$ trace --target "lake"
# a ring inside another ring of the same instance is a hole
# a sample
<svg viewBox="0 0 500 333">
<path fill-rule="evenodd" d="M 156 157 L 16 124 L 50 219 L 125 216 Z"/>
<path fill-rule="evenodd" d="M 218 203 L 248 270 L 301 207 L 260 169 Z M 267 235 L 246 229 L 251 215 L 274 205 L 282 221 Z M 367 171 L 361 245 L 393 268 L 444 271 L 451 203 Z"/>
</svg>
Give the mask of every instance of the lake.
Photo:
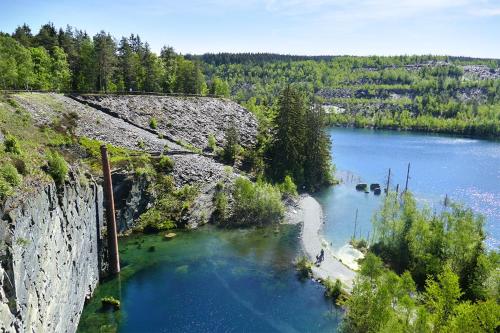
<svg viewBox="0 0 500 333">
<path fill-rule="evenodd" d="M 388 169 L 391 168 L 391 189 L 395 188 L 398 183 L 404 189 L 408 162 L 411 164 L 408 189 L 413 192 L 420 204 L 431 206 L 435 211 L 440 211 L 446 195 L 453 201 L 462 203 L 485 216 L 488 235 L 487 244 L 491 249 L 500 246 L 500 142 L 438 135 L 391 131 L 378 131 L 365 129 L 331 128 L 329 132 L 332 142 L 332 156 L 343 184 L 323 191 L 316 196 L 323 206 L 326 220 L 324 230 L 325 238 L 332 243 L 333 248 L 337 249 L 347 243 L 354 233 L 354 224 L 357 208 L 358 214 L 356 236 L 366 238 L 371 230 L 371 219 L 374 213 L 380 206 L 383 193 L 379 198 L 371 193 L 358 192 L 354 189 L 356 182 L 379 183 L 384 187 L 387 179 Z"/>
<path fill-rule="evenodd" d="M 323 297 L 324 290 L 319 284 L 310 280 L 300 281 L 291 262 L 300 254 L 299 231 L 297 226 L 282 225 L 278 234 L 274 229 L 222 230 L 207 226 L 195 231 L 179 231 L 176 238 L 167 242 L 161 235 L 139 235 L 120 239 L 120 251 L 122 266 L 120 277 L 102 283 L 83 312 L 78 331 L 83 332 L 336 332 L 343 313 Z M 353 186 L 360 181 L 385 184 L 388 167 L 392 169 L 391 186 L 404 186 L 407 164 L 411 163 L 409 187 L 422 205 L 431 205 L 436 210 L 442 209 L 442 202 L 446 194 L 453 200 L 462 202 L 487 218 L 488 243 L 490 247 L 498 246 L 500 237 L 500 143 L 490 141 L 410 133 L 336 128 L 328 130 L 333 142 L 332 151 L 343 184 L 327 189 L 316 195 L 324 208 L 325 220 L 324 235 L 336 249 L 346 244 L 353 234 L 355 214 L 358 208 L 358 221 L 357 236 L 367 237 L 371 229 L 371 217 L 380 204 L 383 197 L 356 191 Z M 112 296 L 121 300 L 122 310 L 114 312 L 101 310 L 101 297 Z"/>
<path fill-rule="evenodd" d="M 278 234 L 275 229 L 245 230 L 218 230 L 208 226 L 193 232 L 180 231 L 174 240 L 167 241 L 160 235 L 143 235 L 120 239 L 120 253 L 123 267 L 119 279 L 113 279 L 101 284 L 85 308 L 78 328 L 79 332 L 278 332 L 335 332 L 341 317 L 341 312 L 332 306 L 332 302 L 324 298 L 324 287 L 310 280 L 300 281 L 292 264 L 300 249 L 298 240 L 299 227 L 284 225 Z M 112 296 L 121 300 L 121 311 L 101 310 L 101 297 Z"/>
</svg>

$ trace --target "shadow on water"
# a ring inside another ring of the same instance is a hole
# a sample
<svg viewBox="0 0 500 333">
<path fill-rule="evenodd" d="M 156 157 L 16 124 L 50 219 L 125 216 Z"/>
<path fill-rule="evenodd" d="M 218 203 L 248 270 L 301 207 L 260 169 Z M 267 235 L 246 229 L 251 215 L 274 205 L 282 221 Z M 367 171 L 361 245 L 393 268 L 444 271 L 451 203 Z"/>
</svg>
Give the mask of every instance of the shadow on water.
<svg viewBox="0 0 500 333">
<path fill-rule="evenodd" d="M 83 332 L 197 332 L 241 331 L 262 332 L 330 332 L 335 331 L 341 318 L 341 312 L 331 306 L 331 302 L 323 297 L 323 287 L 312 281 L 298 281 L 292 262 L 300 250 L 298 239 L 299 229 L 295 226 L 281 226 L 280 233 L 275 233 L 274 229 L 220 230 L 209 226 L 193 232 L 180 231 L 176 238 L 166 242 L 161 235 L 132 236 L 120 240 L 120 251 L 123 267 L 120 277 L 102 283 L 97 289 L 94 296 L 84 309 L 78 331 Z M 105 296 L 112 296 L 121 300 L 121 311 L 102 311 L 100 299 Z M 155 251 L 148 251 L 154 245 Z"/>
</svg>

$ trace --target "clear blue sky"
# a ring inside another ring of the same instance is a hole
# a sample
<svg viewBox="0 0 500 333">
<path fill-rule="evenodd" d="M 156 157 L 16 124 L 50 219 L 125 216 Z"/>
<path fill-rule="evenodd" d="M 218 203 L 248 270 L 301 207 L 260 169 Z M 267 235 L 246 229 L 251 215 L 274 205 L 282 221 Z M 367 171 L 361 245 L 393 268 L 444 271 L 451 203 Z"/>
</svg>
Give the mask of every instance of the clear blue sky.
<svg viewBox="0 0 500 333">
<path fill-rule="evenodd" d="M 140 1 L 126 0 L 117 1 L 15 0 L 0 0 L 0 31 L 13 32 L 17 25 L 27 22 L 35 33 L 43 23 L 51 21 L 58 27 L 69 24 L 85 30 L 92 35 L 103 29 L 117 37 L 137 33 L 157 51 L 165 44 L 173 46 L 180 53 L 231 52 L 268 52 L 309 55 L 332 54 L 370 55 L 419 54 L 442 54 L 500 58 L 500 0 L 272 0 L 185 0 L 181 1 L 159 0 Z"/>
</svg>

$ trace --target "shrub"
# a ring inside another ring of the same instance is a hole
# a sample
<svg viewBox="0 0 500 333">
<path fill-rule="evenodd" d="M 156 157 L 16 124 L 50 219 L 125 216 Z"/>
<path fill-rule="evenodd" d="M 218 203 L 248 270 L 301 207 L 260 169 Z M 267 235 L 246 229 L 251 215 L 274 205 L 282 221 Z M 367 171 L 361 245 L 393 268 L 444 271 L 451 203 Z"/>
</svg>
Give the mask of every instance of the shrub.
<svg viewBox="0 0 500 333">
<path fill-rule="evenodd" d="M 120 301 L 111 296 L 109 296 L 101 298 L 102 307 L 106 309 L 113 309 L 114 311 L 119 310 L 121 305 Z"/>
<path fill-rule="evenodd" d="M 234 207 L 233 224 L 238 225 L 265 225 L 279 222 L 284 217 L 284 206 L 281 200 L 281 194 L 278 188 L 263 182 L 254 183 L 245 178 L 241 177 L 236 179 L 233 192 L 234 202 Z"/>
<path fill-rule="evenodd" d="M 69 169 L 67 164 L 63 157 L 58 153 L 54 151 L 48 151 L 47 156 L 48 165 L 47 172 L 53 179 L 57 185 L 63 184 L 66 177 L 68 173 Z"/>
<path fill-rule="evenodd" d="M 156 232 L 171 229 L 176 227 L 178 222 L 180 222 L 183 215 L 189 208 L 199 190 L 192 186 L 185 186 L 175 191 L 173 180 L 171 176 L 167 176 L 160 179 L 160 181 L 155 185 L 155 189 L 159 192 L 158 198 L 153 207 L 139 217 L 138 223 L 134 230 L 141 232 Z"/>
<path fill-rule="evenodd" d="M 325 287 L 325 296 L 332 299 L 332 301 L 336 302 L 342 294 L 342 285 L 340 280 L 338 279 L 334 282 L 329 278 L 327 278 L 327 279 L 323 281 L 323 283 Z"/>
<path fill-rule="evenodd" d="M 223 161 L 229 164 L 234 164 L 239 149 L 238 147 L 239 135 L 237 129 L 233 123 L 230 127 L 228 127 L 225 133 L 225 142 L 222 154 Z"/>
<path fill-rule="evenodd" d="M 280 190 L 284 195 L 295 196 L 298 194 L 297 191 L 297 187 L 293 181 L 292 177 L 291 177 L 288 175 L 287 175 L 284 180 L 279 186 Z"/>
<path fill-rule="evenodd" d="M 0 167 L 0 177 L 2 178 L 11 185 L 13 186 L 17 186 L 21 184 L 22 180 L 22 176 L 19 174 L 17 170 L 12 164 L 8 163 L 9 164 L 5 164 Z"/>
<path fill-rule="evenodd" d="M 296 268 L 298 273 L 300 277 L 305 278 L 309 278 L 312 274 L 312 262 L 311 262 L 304 256 L 303 256 L 299 258 L 299 259 L 296 263 Z"/>
<path fill-rule="evenodd" d="M 176 224 L 172 221 L 165 218 L 164 214 L 159 210 L 153 208 L 144 213 L 140 216 L 137 230 L 148 233 L 152 233 L 175 228 Z"/>
<path fill-rule="evenodd" d="M 4 142 L 5 147 L 5 151 L 11 153 L 16 154 L 20 154 L 21 152 L 20 146 L 18 141 L 17 138 L 11 135 L 7 135 Z"/>
<path fill-rule="evenodd" d="M 227 213 L 228 199 L 227 195 L 222 191 L 219 192 L 218 191 L 214 197 L 215 205 L 215 210 L 214 215 L 215 213 L 215 218 L 220 221 L 224 221 L 227 217 Z"/>
<path fill-rule="evenodd" d="M 12 187 L 7 181 L 2 178 L 0 178 L 0 200 L 2 200 L 11 195 L 12 193 Z"/>
<path fill-rule="evenodd" d="M 207 146 L 210 151 L 214 152 L 216 149 L 216 140 L 214 135 L 213 134 L 209 134 L 208 138 L 208 142 Z"/>
<path fill-rule="evenodd" d="M 174 166 L 174 162 L 170 157 L 166 156 L 162 156 L 159 161 L 158 164 L 159 169 L 163 172 L 168 173 L 172 171 Z"/>
<path fill-rule="evenodd" d="M 150 128 L 155 129 L 157 129 L 158 125 L 157 119 L 156 118 L 152 118 L 151 117 L 150 122 L 149 124 Z"/>
</svg>

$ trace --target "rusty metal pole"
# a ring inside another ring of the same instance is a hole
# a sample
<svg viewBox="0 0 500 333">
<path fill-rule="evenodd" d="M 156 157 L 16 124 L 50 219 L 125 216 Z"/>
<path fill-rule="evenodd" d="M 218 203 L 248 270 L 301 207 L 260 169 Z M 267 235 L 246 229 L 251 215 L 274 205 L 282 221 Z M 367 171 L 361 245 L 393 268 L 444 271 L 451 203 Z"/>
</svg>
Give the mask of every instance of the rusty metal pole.
<svg viewBox="0 0 500 333">
<path fill-rule="evenodd" d="M 104 180 L 104 190 L 106 198 L 107 226 L 108 250 L 108 255 L 111 274 L 116 274 L 120 272 L 120 267 L 118 247 L 115 213 L 114 204 L 114 199 L 112 187 L 112 183 L 110 167 L 108 157 L 106 145 L 101 145 L 102 164 Z"/>
</svg>

